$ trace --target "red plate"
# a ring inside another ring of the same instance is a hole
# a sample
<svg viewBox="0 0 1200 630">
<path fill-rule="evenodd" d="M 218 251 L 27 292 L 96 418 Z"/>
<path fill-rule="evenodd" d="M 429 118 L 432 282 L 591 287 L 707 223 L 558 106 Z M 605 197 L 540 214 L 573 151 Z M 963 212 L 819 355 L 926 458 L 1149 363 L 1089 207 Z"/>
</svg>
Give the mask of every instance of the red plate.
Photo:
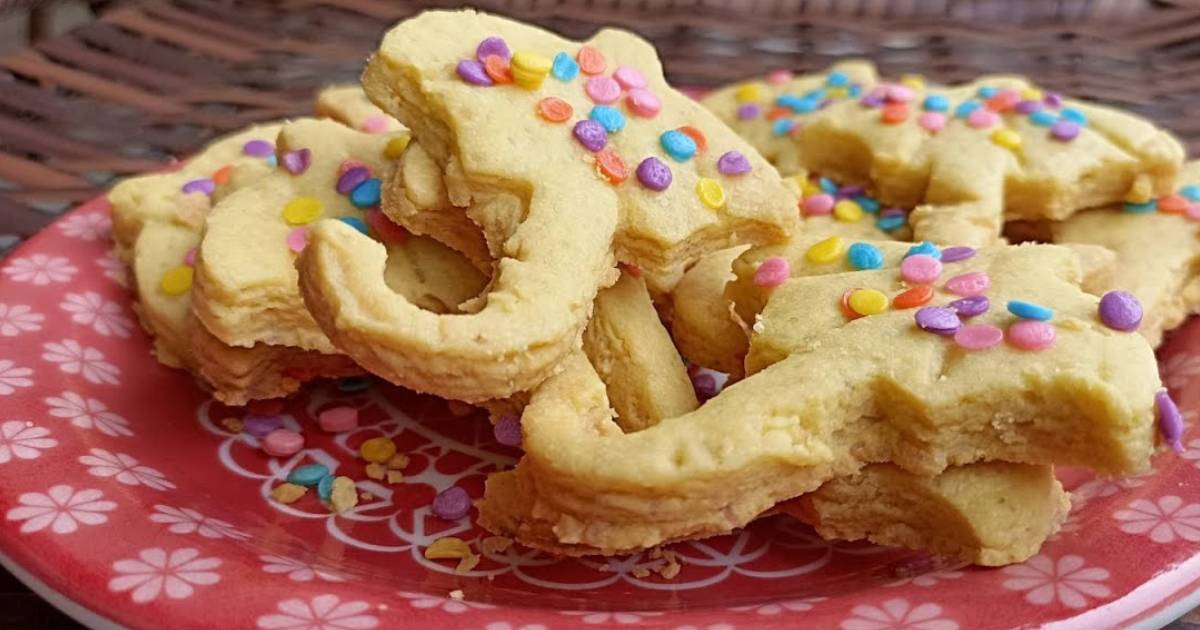
<svg viewBox="0 0 1200 630">
<path fill-rule="evenodd" d="M 187 375 L 156 364 L 131 311 L 121 266 L 108 252 L 109 208 L 97 200 L 78 209 L 7 257 L 0 271 L 0 561 L 63 610 L 91 625 L 157 628 L 316 628 L 332 630 L 395 627 L 509 630 L 616 627 L 724 630 L 751 628 L 838 627 L 846 630 L 1003 628 L 1053 623 L 1064 629 L 1163 624 L 1195 605 L 1200 573 L 1200 492 L 1194 479 L 1200 460 L 1200 438 L 1180 457 L 1165 452 L 1155 458 L 1153 474 L 1123 481 L 1099 481 L 1074 472 L 1064 476 L 1076 497 L 1068 525 L 1030 562 L 997 570 L 962 568 L 918 554 L 858 544 L 828 544 L 785 516 L 765 519 L 734 535 L 675 546 L 685 565 L 669 582 L 650 572 L 662 561 L 645 556 L 599 560 L 560 560 L 518 547 L 485 560 L 468 575 L 455 575 L 451 561 L 427 561 L 421 551 L 439 536 L 454 535 L 473 541 L 485 534 L 469 522 L 447 523 L 429 515 L 433 493 L 457 483 L 478 497 L 486 473 L 513 464 L 519 453 L 497 445 L 480 416 L 455 417 L 443 402 L 379 384 L 362 394 L 343 394 L 333 384 L 317 385 L 288 403 L 289 423 L 306 429 L 307 449 L 289 461 L 267 458 L 249 435 L 229 435 L 218 422 L 238 413 L 207 400 Z M 333 516 L 311 496 L 289 507 L 268 500 L 268 491 L 295 465 L 317 460 L 357 479 L 366 479 L 353 446 L 377 434 L 391 435 L 412 458 L 404 486 L 359 485 L 377 497 L 344 516 Z M 1191 420 L 1200 404 L 1200 326 L 1194 322 L 1172 338 L 1160 355 L 1166 380 Z M 332 403 L 356 405 L 365 421 L 354 434 L 330 437 L 315 430 L 314 414 Z M 460 588 L 466 600 L 448 597 Z"/>
</svg>

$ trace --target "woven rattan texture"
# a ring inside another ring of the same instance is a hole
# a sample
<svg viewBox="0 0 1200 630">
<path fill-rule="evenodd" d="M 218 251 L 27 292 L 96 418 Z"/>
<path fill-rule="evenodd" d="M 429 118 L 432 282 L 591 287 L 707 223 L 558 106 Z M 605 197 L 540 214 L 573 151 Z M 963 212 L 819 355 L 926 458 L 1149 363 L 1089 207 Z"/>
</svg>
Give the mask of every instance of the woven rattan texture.
<svg viewBox="0 0 1200 630">
<path fill-rule="evenodd" d="M 414 3 L 367 0 L 215 1 L 159 1 L 126 3 L 103 14 L 98 22 L 0 58 L 0 251 L 40 228 L 70 205 L 96 195 L 116 177 L 155 168 L 192 151 L 212 138 L 249 122 L 308 112 L 313 91 L 322 84 L 353 79 L 387 25 L 426 6 L 456 6 L 457 2 Z M 710 86 L 779 68 L 811 71 L 845 55 L 876 59 L 886 73 L 920 72 L 938 81 L 962 80 L 984 72 L 1020 72 L 1053 89 L 1133 108 L 1175 130 L 1196 153 L 1200 145 L 1200 5 L 1140 0 L 1035 1 L 807 0 L 479 0 L 473 5 L 548 25 L 571 36 L 585 36 L 604 24 L 637 30 L 657 43 L 670 77 L 679 85 Z"/>
</svg>

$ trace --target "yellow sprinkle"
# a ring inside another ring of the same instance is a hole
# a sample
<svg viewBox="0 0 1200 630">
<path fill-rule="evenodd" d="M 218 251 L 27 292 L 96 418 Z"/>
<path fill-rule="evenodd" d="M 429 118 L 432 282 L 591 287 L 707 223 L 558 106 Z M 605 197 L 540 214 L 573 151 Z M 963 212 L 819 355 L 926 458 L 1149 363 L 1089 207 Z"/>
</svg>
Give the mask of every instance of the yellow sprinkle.
<svg viewBox="0 0 1200 630">
<path fill-rule="evenodd" d="M 804 197 L 808 197 L 823 192 L 818 184 L 800 176 L 796 176 L 800 183 L 802 192 Z"/>
<path fill-rule="evenodd" d="M 849 295 L 848 302 L 850 308 L 861 315 L 875 315 L 887 311 L 889 299 L 884 293 L 874 289 L 857 289 Z"/>
<path fill-rule="evenodd" d="M 1011 150 L 1019 148 L 1022 142 L 1020 135 L 1014 130 L 1007 128 L 1001 128 L 992 133 L 991 138 L 994 143 L 1000 146 Z"/>
<path fill-rule="evenodd" d="M 1022 90 L 1020 93 L 1021 98 L 1025 100 L 1041 100 L 1044 95 L 1042 90 L 1033 87 L 1029 87 Z"/>
<path fill-rule="evenodd" d="M 189 291 L 193 284 L 194 269 L 190 266 L 183 265 L 172 268 L 163 274 L 160 284 L 160 289 L 169 295 L 180 295 Z"/>
<path fill-rule="evenodd" d="M 806 258 L 811 262 L 819 264 L 826 264 L 838 260 L 842 257 L 845 248 L 843 238 L 834 235 L 811 246 L 806 253 Z"/>
<path fill-rule="evenodd" d="M 397 448 L 395 444 L 390 438 L 384 437 L 377 437 L 366 440 L 360 447 L 360 455 L 365 461 L 382 464 L 388 461 L 392 456 L 396 454 Z"/>
<path fill-rule="evenodd" d="M 900 79 L 900 83 L 914 90 L 923 90 L 925 86 L 925 81 L 922 75 L 918 74 L 903 74 Z"/>
<path fill-rule="evenodd" d="M 427 559 L 458 559 L 466 557 L 472 554 L 469 546 L 462 540 L 456 537 L 447 536 L 437 539 L 424 550 L 424 557 Z"/>
<path fill-rule="evenodd" d="M 409 133 L 405 132 L 396 135 L 389 140 L 384 150 L 384 155 L 389 159 L 398 159 L 403 153 L 410 143 L 411 137 Z"/>
<path fill-rule="evenodd" d="M 737 101 L 742 103 L 757 102 L 762 100 L 762 87 L 758 84 L 751 83 L 745 84 L 738 87 L 735 92 L 735 97 Z"/>
<path fill-rule="evenodd" d="M 837 99 L 846 98 L 849 94 L 848 88 L 844 87 L 831 87 L 833 88 L 828 88 L 827 93 L 829 97 Z"/>
<path fill-rule="evenodd" d="M 517 51 L 511 59 L 510 66 L 514 82 L 527 90 L 537 89 L 541 85 L 551 69 L 551 59 L 526 51 Z"/>
<path fill-rule="evenodd" d="M 282 211 L 282 215 L 285 221 L 290 225 L 303 225 L 313 222 L 321 216 L 323 209 L 320 200 L 310 197 L 295 197 L 286 204 Z"/>
<path fill-rule="evenodd" d="M 833 212 L 835 218 L 839 221 L 851 223 L 860 221 L 863 217 L 864 212 L 861 206 L 855 201 L 848 199 L 844 199 L 836 202 Z"/>
<path fill-rule="evenodd" d="M 724 189 L 715 179 L 701 177 L 697 182 L 696 191 L 703 203 L 707 206 L 714 209 L 722 207 L 725 203 L 726 198 Z"/>
</svg>

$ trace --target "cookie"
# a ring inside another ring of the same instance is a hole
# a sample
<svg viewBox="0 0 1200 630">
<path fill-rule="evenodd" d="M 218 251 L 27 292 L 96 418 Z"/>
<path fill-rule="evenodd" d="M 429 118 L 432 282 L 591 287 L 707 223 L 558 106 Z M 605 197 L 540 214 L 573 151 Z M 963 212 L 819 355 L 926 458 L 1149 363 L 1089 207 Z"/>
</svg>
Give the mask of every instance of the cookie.
<svg viewBox="0 0 1200 630">
<path fill-rule="evenodd" d="M 706 256 L 689 269 L 671 295 L 672 303 L 671 334 L 681 354 L 691 363 L 727 374 L 736 379 L 743 375 L 742 361 L 748 349 L 748 334 L 731 315 L 732 304 L 725 297 L 725 284 L 735 278 L 731 270 L 733 262 L 746 250 L 746 245 L 715 252 Z"/>
<path fill-rule="evenodd" d="M 401 23 L 387 34 L 364 74 L 364 85 L 371 99 L 412 129 L 421 146 L 441 168 L 450 204 L 465 209 L 486 238 L 491 252 L 502 254 L 484 307 L 469 316 L 441 318 L 420 311 L 375 281 L 383 253 L 346 227 L 329 221 L 313 227 L 311 243 L 301 258 L 301 283 L 309 308 L 336 344 L 368 369 L 397 384 L 454 399 L 480 401 L 531 389 L 555 371 L 563 358 L 577 349 L 597 291 L 616 280 L 615 261 L 637 266 L 649 277 L 675 276 L 703 254 L 741 242 L 758 243 L 784 238 L 794 221 L 795 201 L 771 166 L 709 112 L 667 85 L 652 46 L 628 33 L 606 29 L 583 46 L 530 26 L 470 11 L 431 11 Z"/>
</svg>

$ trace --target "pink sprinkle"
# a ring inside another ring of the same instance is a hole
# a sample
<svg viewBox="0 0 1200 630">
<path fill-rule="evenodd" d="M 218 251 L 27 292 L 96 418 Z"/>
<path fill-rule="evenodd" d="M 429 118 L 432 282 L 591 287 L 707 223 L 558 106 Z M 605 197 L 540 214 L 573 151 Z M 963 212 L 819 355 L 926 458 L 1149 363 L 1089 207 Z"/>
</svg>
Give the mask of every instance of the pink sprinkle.
<svg viewBox="0 0 1200 630">
<path fill-rule="evenodd" d="M 932 284 L 940 275 L 944 266 L 939 260 L 927 255 L 920 254 L 906 257 L 901 264 L 901 274 L 905 281 L 911 284 Z"/>
<path fill-rule="evenodd" d="M 890 102 L 903 103 L 910 102 L 913 98 L 914 94 L 912 89 L 907 86 L 899 84 L 895 84 L 886 86 L 885 99 Z"/>
<path fill-rule="evenodd" d="M 585 86 L 585 92 L 594 102 L 602 104 L 609 104 L 614 102 L 620 97 L 621 91 L 621 86 L 612 78 L 600 75 L 596 75 L 589 78 Z"/>
<path fill-rule="evenodd" d="M 990 279 L 985 272 L 969 272 L 953 277 L 946 282 L 945 288 L 952 293 L 965 297 L 973 296 L 982 294 L 990 285 Z"/>
<path fill-rule="evenodd" d="M 357 160 L 347 159 L 340 164 L 338 170 L 338 175 L 339 177 L 351 170 L 357 168 L 361 168 L 369 170 L 364 163 Z"/>
<path fill-rule="evenodd" d="M 755 272 L 754 281 L 757 286 L 768 288 L 772 288 L 780 285 L 790 277 L 790 265 L 787 260 L 781 257 L 770 257 L 763 261 Z"/>
<path fill-rule="evenodd" d="M 945 114 L 938 112 L 923 112 L 918 118 L 917 122 L 922 128 L 934 133 L 938 132 L 945 126 L 946 120 Z"/>
<path fill-rule="evenodd" d="M 613 77 L 620 86 L 626 89 L 630 89 L 645 88 L 647 84 L 646 80 L 640 71 L 630 66 L 623 66 L 618 67 L 614 72 Z"/>
<path fill-rule="evenodd" d="M 640 117 L 647 118 L 652 118 L 658 114 L 662 107 L 660 99 L 654 94 L 647 89 L 635 88 L 628 92 L 626 100 L 626 105 L 632 113 Z"/>
<path fill-rule="evenodd" d="M 805 198 L 803 202 L 804 211 L 806 216 L 825 215 L 831 214 L 833 208 L 835 204 L 834 196 L 824 193 L 819 193 Z"/>
<path fill-rule="evenodd" d="M 793 77 L 793 73 L 787 70 L 774 70 L 767 77 L 767 82 L 771 84 L 776 85 L 789 82 Z"/>
<path fill-rule="evenodd" d="M 1009 326 L 1007 335 L 1011 344 L 1021 349 L 1028 350 L 1040 350 L 1053 346 L 1056 339 L 1056 332 L 1054 326 L 1046 322 L 1037 320 L 1020 320 Z"/>
<path fill-rule="evenodd" d="M 197 254 L 198 250 L 197 247 L 192 247 L 188 249 L 183 258 L 183 261 L 185 265 L 194 267 L 196 262 Z"/>
<path fill-rule="evenodd" d="M 275 457 L 288 457 L 300 451 L 304 444 L 304 436 L 292 430 L 280 428 L 272 431 L 263 438 L 261 444 L 264 451 Z"/>
<path fill-rule="evenodd" d="M 298 254 L 303 251 L 307 244 L 308 229 L 304 225 L 293 229 L 287 234 L 287 244 L 290 250 Z"/>
<path fill-rule="evenodd" d="M 979 129 L 991 127 L 997 123 L 999 119 L 999 115 L 997 113 L 985 108 L 980 108 L 971 112 L 968 116 L 967 122 L 971 127 Z"/>
<path fill-rule="evenodd" d="M 382 115 L 373 115 L 364 120 L 362 127 L 363 131 L 370 133 L 381 133 L 388 130 L 388 118 Z"/>
<path fill-rule="evenodd" d="M 1187 206 L 1186 214 L 1187 218 L 1196 221 L 1200 221 L 1200 203 L 1192 203 Z"/>
<path fill-rule="evenodd" d="M 962 326 L 954 336 L 955 343 L 968 350 L 983 350 L 997 345 L 1004 339 L 1004 332 L 999 328 L 990 324 L 971 324 Z"/>
<path fill-rule="evenodd" d="M 339 406 L 322 411 L 318 417 L 318 423 L 322 430 L 331 433 L 341 433 L 353 430 L 358 427 L 358 410 L 353 407 L 347 406 Z"/>
</svg>

